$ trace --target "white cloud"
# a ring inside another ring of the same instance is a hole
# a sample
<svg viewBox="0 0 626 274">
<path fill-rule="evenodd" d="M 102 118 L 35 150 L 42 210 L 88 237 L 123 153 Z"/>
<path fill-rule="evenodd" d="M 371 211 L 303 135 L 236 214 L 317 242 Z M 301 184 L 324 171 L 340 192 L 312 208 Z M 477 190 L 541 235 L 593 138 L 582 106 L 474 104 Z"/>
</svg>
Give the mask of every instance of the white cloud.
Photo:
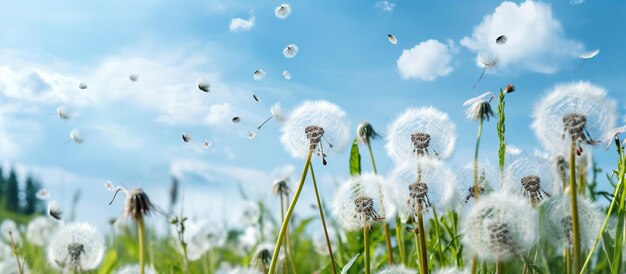
<svg viewBox="0 0 626 274">
<path fill-rule="evenodd" d="M 136 133 L 133 129 L 117 124 L 109 123 L 111 124 L 99 125 L 94 125 L 92 128 L 100 132 L 103 138 L 114 145 L 120 148 L 125 149 L 134 149 L 140 147 L 143 142 L 143 139 L 140 134 Z"/>
<path fill-rule="evenodd" d="M 552 73 L 558 70 L 558 61 L 565 57 L 572 57 L 581 51 L 583 47 L 580 43 L 566 38 L 559 21 L 554 18 L 550 6 L 544 3 L 532 1 L 527 1 L 519 5 L 512 2 L 504 2 L 495 9 L 494 13 L 485 16 L 480 24 L 475 26 L 471 37 L 464 37 L 460 43 L 472 51 L 477 53 L 477 63 L 479 56 L 497 56 L 498 60 L 497 68 L 503 69 L 509 66 L 513 66 L 541 73 Z M 497 45 L 494 40 L 501 35 L 507 35 L 507 42 L 503 45 Z M 481 69 L 483 65 L 477 64 Z"/>
<path fill-rule="evenodd" d="M 248 20 L 246 20 L 242 18 L 233 18 L 230 23 L 229 26 L 229 30 L 232 32 L 245 31 L 249 31 L 255 24 L 255 16 L 251 14 Z"/>
<path fill-rule="evenodd" d="M 408 50 L 403 50 L 402 54 L 397 61 L 397 66 L 403 79 L 409 79 L 411 78 L 428 81 L 432 81 L 439 77 L 445 76 L 452 72 L 454 69 L 451 65 L 452 56 L 457 50 L 450 40 L 447 45 L 436 40 L 430 39 L 419 44 Z"/>
<path fill-rule="evenodd" d="M 204 120 L 210 125 L 217 125 L 224 124 L 231 121 L 233 115 L 232 106 L 228 103 L 223 103 L 221 104 L 214 104 L 209 107 L 209 112 Z"/>
<path fill-rule="evenodd" d="M 395 3 L 394 3 L 387 1 L 378 1 L 377 3 L 376 1 L 375 7 L 380 9 L 384 11 L 390 12 L 393 11 L 394 7 L 395 7 Z"/>
<path fill-rule="evenodd" d="M 577 5 L 581 4 L 585 2 L 585 0 L 570 0 L 570 4 L 573 5 Z"/>
</svg>

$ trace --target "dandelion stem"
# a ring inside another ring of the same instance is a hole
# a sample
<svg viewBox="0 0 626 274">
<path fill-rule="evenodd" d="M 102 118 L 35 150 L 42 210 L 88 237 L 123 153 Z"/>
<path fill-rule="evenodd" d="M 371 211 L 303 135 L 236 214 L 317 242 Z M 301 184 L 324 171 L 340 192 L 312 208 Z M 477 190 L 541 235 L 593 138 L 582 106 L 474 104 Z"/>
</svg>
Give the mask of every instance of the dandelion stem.
<svg viewBox="0 0 626 274">
<path fill-rule="evenodd" d="M 477 139 L 475 148 L 474 161 L 474 199 L 477 200 L 479 196 L 480 190 L 479 192 L 478 177 L 478 157 L 480 142 L 481 137 L 483 128 L 483 120 L 481 119 L 479 123 L 479 126 L 477 135 Z"/>
<path fill-rule="evenodd" d="M 619 206 L 617 210 L 617 216 L 618 222 L 615 233 L 615 245 L 616 243 L 613 259 L 613 263 L 611 273 L 615 274 L 620 272 L 622 257 L 622 249 L 624 234 L 624 216 L 626 209 L 626 203 L 625 199 L 626 195 L 626 188 L 622 184 L 621 195 L 617 196 L 620 201 Z M 623 158 L 619 157 L 623 160 L 621 162 L 621 166 L 625 165 L 624 164 Z M 618 180 L 622 180 L 624 174 L 622 173 L 620 179 Z"/>
<path fill-rule="evenodd" d="M 297 274 L 297 272 L 294 258 L 293 257 L 293 250 L 292 250 L 290 237 L 289 230 L 289 226 L 287 226 L 287 228 L 285 232 L 285 236 L 286 248 L 287 248 L 285 251 L 293 272 L 295 274 Z M 288 208 L 289 204 L 289 196 L 286 192 L 285 195 L 285 204 Z"/>
<path fill-rule="evenodd" d="M 472 259 L 471 270 L 471 274 L 476 274 L 477 272 L 478 264 L 478 260 L 477 255 L 473 255 Z"/>
<path fill-rule="evenodd" d="M 421 266 L 422 263 L 420 259 L 417 258 L 421 258 L 420 250 L 419 246 L 419 232 L 415 229 L 413 229 L 414 235 L 414 239 L 416 254 L 416 261 L 420 261 L 419 265 Z M 423 270 L 420 266 L 420 274 L 423 274 Z"/>
<path fill-rule="evenodd" d="M 400 255 L 401 264 L 404 265 L 406 261 L 405 258 L 404 240 L 402 226 L 401 221 L 399 216 L 396 216 L 396 225 L 395 229 L 396 233 L 396 238 L 398 243 L 398 247 Z"/>
<path fill-rule="evenodd" d="M 565 251 L 565 255 L 566 271 L 567 274 L 572 274 L 572 267 L 571 254 L 570 249 L 568 246 Z"/>
<path fill-rule="evenodd" d="M 496 259 L 496 263 L 495 265 L 496 269 L 495 272 L 497 274 L 502 274 L 502 262 L 498 259 L 497 261 Z"/>
<path fill-rule="evenodd" d="M 569 157 L 570 173 L 570 188 L 571 206 L 572 214 L 573 236 L 573 255 L 575 271 L 577 272 L 581 269 L 580 258 L 581 253 L 580 246 L 580 236 L 579 227 L 577 199 L 576 182 L 576 166 L 575 157 L 576 141 L 573 139 L 571 139 L 570 144 L 570 153 Z"/>
<path fill-rule="evenodd" d="M 369 240 L 368 233 L 369 235 L 369 230 L 367 226 L 363 226 L 363 233 L 364 239 L 363 237 L 364 245 L 364 258 L 365 270 L 365 274 L 370 274 L 370 249 Z"/>
<path fill-rule="evenodd" d="M 424 225 L 423 222 L 423 218 L 421 210 L 419 210 L 417 214 L 418 220 L 418 226 L 420 242 L 421 255 L 420 260 L 421 260 L 420 267 L 421 270 L 423 274 L 428 274 L 428 262 L 426 250 L 425 233 Z"/>
<path fill-rule="evenodd" d="M 326 242 L 329 253 L 329 256 L 332 267 L 333 273 L 337 274 L 336 273 L 336 268 L 335 264 L 331 245 L 324 216 L 322 204 L 319 195 L 318 186 L 317 188 L 316 180 L 312 164 L 311 164 L 309 160 L 309 167 L 311 171 L 311 175 L 315 192 L 316 198 L 317 203 L 325 237 Z"/>
<path fill-rule="evenodd" d="M 145 272 L 145 232 L 144 221 L 143 216 L 139 216 L 136 221 L 137 223 L 138 236 L 139 248 L 139 270 L 140 274 L 144 274 Z"/>
<path fill-rule="evenodd" d="M 433 214 L 435 225 L 435 234 L 437 239 L 436 243 L 437 249 L 444 264 L 447 264 L 447 259 L 444 255 L 444 252 L 441 245 L 442 238 L 440 230 L 440 225 L 438 215 L 436 209 L 433 208 Z"/>
<path fill-rule="evenodd" d="M 387 250 L 389 262 L 390 265 L 393 265 L 393 251 L 391 245 L 391 241 L 389 229 L 389 226 L 387 222 L 384 222 L 383 225 L 385 236 Z M 374 174 L 378 175 L 374 157 L 373 152 L 371 147 L 371 143 L 368 139 L 367 144 L 369 153 L 371 161 Z M 382 194 L 381 192 L 381 196 L 382 198 Z"/>
<path fill-rule="evenodd" d="M 285 233 L 287 229 L 291 216 L 295 208 L 295 206 L 302 190 L 306 177 L 311 160 L 313 150 L 310 150 L 307 156 L 303 170 L 301 178 L 293 198 L 289 206 L 284 220 L 283 221 L 277 240 L 274 250 L 269 271 L 270 274 L 274 274 L 276 264 L 280 250 L 283 238 L 285 237 Z"/>
<path fill-rule="evenodd" d="M 282 220 L 284 220 L 284 202 L 282 198 L 282 194 L 283 193 L 279 194 L 280 203 L 281 219 Z M 289 273 L 288 272 L 288 263 L 289 259 L 288 259 L 284 261 L 284 266 L 285 272 Z M 284 243 L 285 252 L 288 252 L 287 240 L 285 240 Z M 287 235 L 285 235 L 285 237 L 286 239 Z"/>
<path fill-rule="evenodd" d="M 13 233 L 10 229 L 8 233 L 9 234 L 9 238 L 12 251 L 15 258 L 19 274 L 23 274 L 23 267 L 22 267 L 17 253 L 17 249 L 14 242 L 13 235 Z"/>
</svg>

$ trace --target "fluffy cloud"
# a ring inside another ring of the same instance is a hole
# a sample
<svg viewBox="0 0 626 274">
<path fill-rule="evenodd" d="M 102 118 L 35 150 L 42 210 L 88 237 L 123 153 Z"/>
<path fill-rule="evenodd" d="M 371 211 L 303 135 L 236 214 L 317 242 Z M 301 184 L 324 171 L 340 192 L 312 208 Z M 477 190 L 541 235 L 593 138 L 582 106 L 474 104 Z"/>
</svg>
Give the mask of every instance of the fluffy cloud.
<svg viewBox="0 0 626 274">
<path fill-rule="evenodd" d="M 417 45 L 412 48 L 407 50 L 403 50 L 402 54 L 397 61 L 397 66 L 399 70 L 400 74 L 403 79 L 409 79 L 411 78 L 428 81 L 432 81 L 439 77 L 446 76 L 454 70 L 450 63 L 451 63 L 453 54 L 457 51 L 453 44 L 450 40 L 447 45 L 436 40 L 430 39 Z"/>
<path fill-rule="evenodd" d="M 479 59 L 483 56 L 496 56 L 498 60 L 498 67 L 502 69 L 510 66 L 514 66 L 536 72 L 545 73 L 552 73 L 558 70 L 558 61 L 566 57 L 573 57 L 584 48 L 580 43 L 566 38 L 559 21 L 553 17 L 551 7 L 546 3 L 527 1 L 519 5 L 512 2 L 504 2 L 497 7 L 493 14 L 485 16 L 480 24 L 475 26 L 471 37 L 464 37 L 460 43 L 472 51 L 477 53 L 477 65 L 482 68 Z M 507 42 L 503 45 L 497 45 L 494 40 L 501 35 L 507 35 Z"/>
<path fill-rule="evenodd" d="M 393 11 L 394 7 L 395 7 L 395 3 L 394 3 L 387 1 L 378 1 L 377 3 L 376 1 L 375 7 L 380 9 L 384 11 L 390 12 Z"/>
<path fill-rule="evenodd" d="M 233 18 L 230 23 L 229 26 L 229 30 L 232 32 L 245 31 L 249 31 L 255 24 L 255 19 L 254 15 L 250 15 L 249 19 L 248 20 L 241 18 Z"/>
</svg>

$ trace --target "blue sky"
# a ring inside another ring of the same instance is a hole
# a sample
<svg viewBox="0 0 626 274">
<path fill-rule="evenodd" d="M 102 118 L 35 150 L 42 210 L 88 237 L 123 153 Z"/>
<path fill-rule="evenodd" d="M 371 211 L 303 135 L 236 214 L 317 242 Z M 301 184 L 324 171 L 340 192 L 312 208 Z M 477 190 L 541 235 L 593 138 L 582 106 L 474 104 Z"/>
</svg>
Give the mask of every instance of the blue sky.
<svg viewBox="0 0 626 274">
<path fill-rule="evenodd" d="M 171 175 L 180 176 L 186 195 L 185 207 L 196 217 L 224 218 L 236 208 L 238 182 L 254 197 L 274 203 L 269 192 L 273 178 L 292 169 L 299 173 L 302 161 L 291 158 L 279 142 L 279 125 L 272 121 L 250 141 L 244 136 L 269 116 L 269 106 L 278 101 L 286 110 L 307 99 L 327 99 L 345 109 L 354 126 L 367 119 L 381 132 L 406 107 L 432 105 L 450 114 L 458 129 L 457 149 L 449 163 L 459 166 L 471 161 L 477 124 L 464 119 L 463 100 L 514 83 L 518 90 L 507 99 L 508 142 L 530 153 L 540 148 L 529 125 L 535 103 L 556 83 L 585 79 L 606 88 L 617 102 L 621 126 L 626 98 L 623 85 L 626 38 L 621 34 L 625 26 L 626 4 L 588 1 L 575 5 L 567 1 L 550 2 L 450 1 L 423 2 L 411 1 L 388 1 L 394 8 L 385 11 L 374 1 L 291 1 L 292 14 L 285 19 L 275 18 L 273 9 L 282 2 L 262 1 L 150 1 L 20 1 L 6 4 L 0 12 L 2 34 L 0 40 L 0 159 L 6 167 L 17 166 L 22 174 L 31 173 L 43 179 L 53 196 L 67 206 L 72 193 L 79 188 L 83 194 L 77 217 L 103 225 L 109 217 L 118 216 L 121 204 L 106 206 L 111 194 L 101 186 L 107 180 L 132 187 L 141 186 L 165 208 Z M 327 200 L 331 199 L 333 188 L 347 176 L 348 158 L 346 153 L 329 158 L 330 166 L 316 168 Z M 490 49 L 500 56 L 500 65 L 487 73 L 477 88 L 471 88 L 481 71 L 475 59 L 494 46 L 489 31 L 508 35 L 509 43 Z M 480 157 L 496 162 L 495 122 L 487 124 Z M 373 144 L 380 171 L 385 172 L 393 167 L 383 148 L 383 140 Z M 254 19 L 252 28 L 232 32 L 228 27 L 233 18 Z M 601 53 L 578 70 L 578 53 L 600 48 Z M 86 138 L 85 144 L 64 144 L 71 129 L 79 128 Z M 607 170 L 614 163 L 613 151 L 596 150 L 596 157 Z M 282 54 L 283 47 L 292 43 L 300 47 L 296 58 L 286 59 Z M 73 117 L 65 122 L 54 115 L 57 106 L 65 105 Z M 197 79 L 205 79 L 213 84 L 211 93 L 201 93 L 195 86 Z M 304 192 L 302 212 L 310 215 L 311 191 Z M 251 75 L 260 68 L 268 74 L 258 82 Z M 192 136 L 192 143 L 183 143 L 180 136 L 185 131 Z M 388 32 L 399 38 L 396 46 L 386 41 Z M 139 73 L 139 82 L 128 81 L 129 73 Z M 213 141 L 210 149 L 201 148 L 204 138 Z M 282 79 L 282 70 L 290 70 L 292 80 Z M 239 125 L 229 121 L 234 115 L 243 118 Z M 80 81 L 90 85 L 86 90 L 77 89 Z M 252 94 L 259 95 L 261 102 L 254 102 Z"/>
</svg>

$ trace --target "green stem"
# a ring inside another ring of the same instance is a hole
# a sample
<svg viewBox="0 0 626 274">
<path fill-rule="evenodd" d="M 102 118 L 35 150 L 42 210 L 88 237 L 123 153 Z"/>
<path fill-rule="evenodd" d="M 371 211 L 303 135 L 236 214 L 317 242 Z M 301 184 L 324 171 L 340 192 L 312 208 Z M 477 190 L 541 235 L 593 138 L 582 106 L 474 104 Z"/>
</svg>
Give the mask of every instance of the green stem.
<svg viewBox="0 0 626 274">
<path fill-rule="evenodd" d="M 474 199 L 477 200 L 479 196 L 480 190 L 479 192 L 478 177 L 478 158 L 480 142 L 483 128 L 483 120 L 481 119 L 479 123 L 479 126 L 477 135 L 477 139 L 475 148 L 474 159 Z"/>
<path fill-rule="evenodd" d="M 311 150 L 308 154 L 305 163 L 301 178 L 292 201 L 289 206 L 284 220 L 283 221 L 277 240 L 271 262 L 269 272 L 271 274 L 273 274 L 275 270 L 276 264 L 282 243 L 282 241 L 285 235 L 290 218 L 293 213 L 294 209 L 303 187 L 311 160 L 312 155 L 313 151 Z"/>
<path fill-rule="evenodd" d="M 421 261 L 420 268 L 423 274 L 428 274 L 428 262 L 426 250 L 425 233 L 424 225 L 423 222 L 423 218 L 421 210 L 419 210 L 417 216 L 418 214 L 418 226 L 420 242 L 421 255 L 420 259 Z"/>
<path fill-rule="evenodd" d="M 418 258 L 421 258 L 419 239 L 419 232 L 415 229 L 413 229 L 414 235 L 414 241 L 416 253 L 416 261 L 420 261 L 420 274 L 424 274 L 423 271 L 423 270 L 421 267 L 421 260 Z"/>
<path fill-rule="evenodd" d="M 401 221 L 399 216 L 396 216 L 396 225 L 395 229 L 396 233 L 396 238 L 398 243 L 398 247 L 400 255 L 401 263 L 404 266 L 406 262 L 405 257 L 404 240 L 402 226 Z"/>
<path fill-rule="evenodd" d="M 13 235 L 12 237 L 13 233 L 10 229 L 8 233 L 9 235 L 11 248 L 16 261 L 16 263 L 18 271 L 19 274 L 23 274 L 23 268 L 21 265 L 18 254 L 17 253 L 17 249 L 14 242 Z"/>
<path fill-rule="evenodd" d="M 377 170 L 373 154 L 371 147 L 371 145 L 369 141 L 368 140 L 367 144 L 369 152 L 372 165 L 374 173 L 377 174 Z"/>
<path fill-rule="evenodd" d="M 580 235 L 578 214 L 577 197 L 576 172 L 575 149 L 576 145 L 575 140 L 572 139 L 570 143 L 570 151 L 569 158 L 570 164 L 570 190 L 571 204 L 573 231 L 573 250 L 574 268 L 577 273 L 581 269 L 580 258 L 581 254 L 580 239 Z"/>
<path fill-rule="evenodd" d="M 472 259 L 471 268 L 471 274 L 475 274 L 477 273 L 478 263 L 478 259 L 476 255 L 473 255 Z"/>
<path fill-rule="evenodd" d="M 333 272 L 334 273 L 336 274 L 336 268 L 333 255 L 331 244 L 329 237 L 325 220 L 323 210 L 322 204 L 320 198 L 315 176 L 313 168 L 313 166 L 309 161 L 309 167 L 311 171 L 311 175 L 315 192 L 316 199 L 322 224 L 326 242 L 329 253 L 329 256 Z"/>
<path fill-rule="evenodd" d="M 145 272 L 145 233 L 144 220 L 142 216 L 140 216 L 137 220 L 138 237 L 139 247 L 139 270 L 140 274 L 144 274 Z"/>
<path fill-rule="evenodd" d="M 391 240 L 390 236 L 389 227 L 386 221 L 383 225 L 385 236 L 387 251 L 390 266 L 391 265 L 393 265 L 393 251 L 391 245 Z M 367 144 L 370 157 L 374 174 L 378 175 L 374 157 L 370 142 L 369 140 Z M 383 197 L 381 192 L 380 194 L 382 198 Z M 384 209 L 383 207 L 383 211 L 384 213 Z"/>
<path fill-rule="evenodd" d="M 496 269 L 495 272 L 497 274 L 502 274 L 502 262 L 498 259 L 497 261 L 496 259 L 496 263 L 495 265 Z"/>
<path fill-rule="evenodd" d="M 572 274 L 572 264 L 570 248 L 566 248 L 565 253 L 566 271 L 567 274 Z"/>
<path fill-rule="evenodd" d="M 615 242 L 616 244 L 611 273 L 615 274 L 620 272 L 622 257 L 622 249 L 624 233 L 624 216 L 626 208 L 625 207 L 626 203 L 625 199 L 626 195 L 626 188 L 622 185 L 622 189 L 621 195 L 617 196 L 620 201 L 619 206 L 617 212 L 617 216 L 618 222 L 615 233 Z M 624 163 L 622 160 L 622 166 Z M 623 178 L 619 178 L 620 180 Z"/>
<path fill-rule="evenodd" d="M 294 274 L 298 274 L 297 273 L 295 262 L 293 255 L 293 251 L 291 243 L 290 235 L 289 230 L 289 226 L 288 226 L 285 232 L 285 239 L 286 247 L 287 249 L 285 251 L 287 255 L 287 258 Z M 289 205 L 289 197 L 288 193 L 285 193 L 285 203 L 288 208 Z M 282 201 L 282 196 L 281 199 Z"/>
<path fill-rule="evenodd" d="M 281 220 L 284 220 L 284 202 L 282 198 L 282 193 L 279 194 L 280 204 L 281 216 Z M 284 261 L 284 269 L 287 274 L 288 274 L 288 263 L 289 259 L 288 259 Z M 285 239 L 284 244 L 284 248 L 286 253 L 290 251 L 289 250 L 287 244 L 288 241 Z M 287 232 L 284 237 L 287 238 Z"/>
<path fill-rule="evenodd" d="M 364 246 L 364 258 L 365 270 L 365 274 L 370 274 L 370 249 L 368 233 L 369 235 L 369 230 L 367 226 L 363 226 Z"/>
<path fill-rule="evenodd" d="M 447 259 L 444 255 L 443 249 L 441 245 L 442 237 L 442 235 L 440 231 L 440 225 L 439 220 L 436 209 L 433 208 L 434 219 L 435 225 L 435 234 L 437 239 L 436 243 L 437 249 L 440 255 L 440 257 L 443 262 L 443 263 L 447 265 Z"/>
</svg>

